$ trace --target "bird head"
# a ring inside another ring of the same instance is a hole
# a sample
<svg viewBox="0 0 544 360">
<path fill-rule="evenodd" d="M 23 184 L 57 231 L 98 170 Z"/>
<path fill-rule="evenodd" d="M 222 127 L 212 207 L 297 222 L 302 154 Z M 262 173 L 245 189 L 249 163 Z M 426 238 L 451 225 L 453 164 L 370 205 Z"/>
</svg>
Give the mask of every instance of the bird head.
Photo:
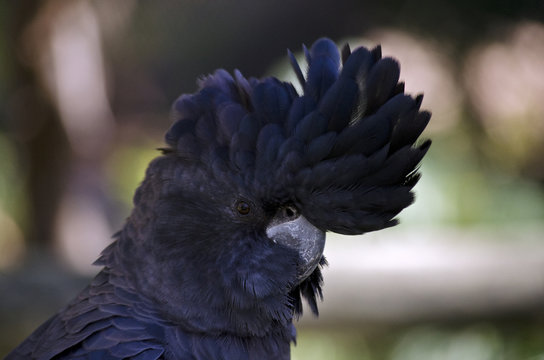
<svg viewBox="0 0 544 360">
<path fill-rule="evenodd" d="M 422 96 L 412 97 L 404 93 L 404 84 L 399 82 L 399 64 L 391 58 L 382 58 L 380 47 L 371 50 L 361 47 L 352 51 L 346 45 L 341 54 L 331 40 L 321 38 L 308 50 L 304 48 L 308 68 L 305 75 L 291 53 L 289 57 L 303 91 L 298 94 L 292 84 L 272 78 L 247 79 L 237 70 L 232 75 L 221 69 L 201 79 L 197 93 L 180 96 L 173 105 L 173 124 L 166 134 L 167 146 L 160 157 L 152 162 L 135 197 L 135 208 L 121 236 L 118 247 L 126 267 L 131 268 L 138 285 L 162 306 L 170 317 L 192 329 L 220 331 L 230 327 L 240 334 L 258 335 L 267 330 L 270 322 L 289 323 L 294 315 L 302 312 L 301 297 L 307 298 L 313 311 L 317 312 L 316 298 L 321 296 L 321 265 L 325 264 L 323 253 L 326 231 L 354 235 L 395 225 L 397 214 L 414 201 L 412 189 L 418 180 L 417 167 L 431 143 L 414 144 L 430 119 L 430 113 L 420 110 Z"/>
</svg>

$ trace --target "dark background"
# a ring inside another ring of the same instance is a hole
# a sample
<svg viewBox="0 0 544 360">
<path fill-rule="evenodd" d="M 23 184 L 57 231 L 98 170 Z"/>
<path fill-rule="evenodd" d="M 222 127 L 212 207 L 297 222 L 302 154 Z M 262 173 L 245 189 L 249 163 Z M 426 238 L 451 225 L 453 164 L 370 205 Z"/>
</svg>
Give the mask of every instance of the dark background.
<svg viewBox="0 0 544 360">
<path fill-rule="evenodd" d="M 247 76 L 273 75 L 291 81 L 286 65 L 286 48 L 296 52 L 323 35 L 342 43 L 372 46 L 382 43 L 384 54 L 399 57 L 408 92 L 425 92 L 424 107 L 433 111 L 432 123 L 425 135 L 435 141 L 423 167 L 424 179 L 417 189 L 419 202 L 402 216 L 403 224 L 396 230 L 371 235 L 363 250 L 377 255 L 371 259 L 381 266 L 336 273 L 332 262 L 329 276 L 339 284 L 336 295 L 327 293 L 323 321 L 302 320 L 298 347 L 294 349 L 294 359 L 544 359 L 544 249 L 543 238 L 544 200 L 544 1 L 442 1 L 269 1 L 189 1 L 29 0 L 0 2 L 0 357 L 77 293 L 97 270 L 89 266 L 129 213 L 132 194 L 170 123 L 169 106 L 181 93 L 196 91 L 196 79 L 219 68 L 238 69 Z M 364 292 L 394 299 L 385 311 L 381 301 L 339 295 L 352 285 L 366 287 Z M 353 255 L 348 240 L 331 238 L 329 245 L 340 261 Z M 394 274 L 376 271 L 393 260 L 382 249 L 385 242 L 400 250 Z M 440 244 L 423 279 L 405 259 L 420 265 L 429 260 L 420 254 Z M 409 291 L 399 289 L 396 274 L 404 274 Z M 351 316 L 338 310 L 358 300 Z M 440 283 L 440 273 L 459 282 Z"/>
</svg>

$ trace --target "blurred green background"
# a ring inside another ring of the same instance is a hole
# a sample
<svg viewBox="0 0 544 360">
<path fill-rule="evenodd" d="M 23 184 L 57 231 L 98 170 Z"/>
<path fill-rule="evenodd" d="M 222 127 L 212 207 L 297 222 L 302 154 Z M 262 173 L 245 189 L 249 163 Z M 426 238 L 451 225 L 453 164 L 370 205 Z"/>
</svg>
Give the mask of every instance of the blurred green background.
<svg viewBox="0 0 544 360">
<path fill-rule="evenodd" d="M 292 359 L 468 359 L 544 359 L 544 1 L 486 0 L 363 1 L 359 0 L 247 1 L 26 0 L 0 2 L 0 357 L 7 353 L 37 326 L 73 297 L 98 270 L 90 265 L 130 212 L 132 195 L 170 124 L 169 105 L 182 93 L 196 91 L 195 79 L 218 68 L 239 69 L 246 77 L 271 75 L 293 81 L 286 59 L 287 47 L 299 54 L 302 43 L 309 45 L 320 36 L 328 36 L 340 44 L 374 46 L 381 43 L 384 55 L 399 58 L 408 93 L 425 93 L 424 107 L 434 113 L 426 135 L 435 141 L 422 167 L 423 179 L 416 189 L 417 203 L 402 214 L 400 227 L 355 238 L 329 237 L 326 252 L 331 266 L 325 272 L 325 297 L 319 321 L 307 315 L 297 325 L 299 335 Z"/>
</svg>

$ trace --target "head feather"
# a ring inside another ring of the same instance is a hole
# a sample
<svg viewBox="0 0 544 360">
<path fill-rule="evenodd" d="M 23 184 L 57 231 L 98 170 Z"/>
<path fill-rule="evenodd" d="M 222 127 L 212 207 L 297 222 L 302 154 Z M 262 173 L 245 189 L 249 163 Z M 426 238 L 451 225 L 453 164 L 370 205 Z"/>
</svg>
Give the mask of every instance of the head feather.
<svg viewBox="0 0 544 360">
<path fill-rule="evenodd" d="M 303 74 L 292 53 L 288 54 L 296 76 L 303 87 L 303 94 L 297 94 L 292 84 L 272 78 L 246 79 L 236 70 L 233 77 L 222 69 L 199 81 L 199 91 L 192 95 L 183 95 L 174 103 L 173 110 L 176 120 L 166 135 L 166 142 L 178 156 L 210 170 L 215 182 L 229 182 L 231 178 L 243 178 L 237 184 L 265 202 L 294 202 L 311 223 L 319 228 L 347 234 L 356 234 L 380 229 L 395 224 L 394 216 L 413 202 L 412 188 L 418 180 L 417 167 L 430 145 L 429 140 L 418 147 L 415 143 L 430 119 L 430 112 L 420 111 L 421 96 L 414 98 L 404 93 L 404 84 L 399 82 L 400 67 L 393 58 L 382 58 L 380 46 L 370 50 L 360 47 L 352 51 L 346 46 L 341 56 L 335 44 L 327 39 L 320 39 L 308 50 L 304 47 L 308 67 L 307 74 Z"/>
</svg>

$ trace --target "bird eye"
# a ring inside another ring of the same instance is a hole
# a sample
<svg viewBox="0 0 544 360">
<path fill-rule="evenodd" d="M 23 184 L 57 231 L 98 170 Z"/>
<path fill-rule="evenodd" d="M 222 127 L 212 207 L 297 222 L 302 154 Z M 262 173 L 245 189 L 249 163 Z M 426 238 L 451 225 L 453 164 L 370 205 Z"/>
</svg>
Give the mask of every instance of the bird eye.
<svg viewBox="0 0 544 360">
<path fill-rule="evenodd" d="M 243 201 L 239 201 L 236 206 L 236 209 L 240 215 L 245 215 L 249 214 L 250 210 L 250 208 L 249 204 Z"/>
</svg>

